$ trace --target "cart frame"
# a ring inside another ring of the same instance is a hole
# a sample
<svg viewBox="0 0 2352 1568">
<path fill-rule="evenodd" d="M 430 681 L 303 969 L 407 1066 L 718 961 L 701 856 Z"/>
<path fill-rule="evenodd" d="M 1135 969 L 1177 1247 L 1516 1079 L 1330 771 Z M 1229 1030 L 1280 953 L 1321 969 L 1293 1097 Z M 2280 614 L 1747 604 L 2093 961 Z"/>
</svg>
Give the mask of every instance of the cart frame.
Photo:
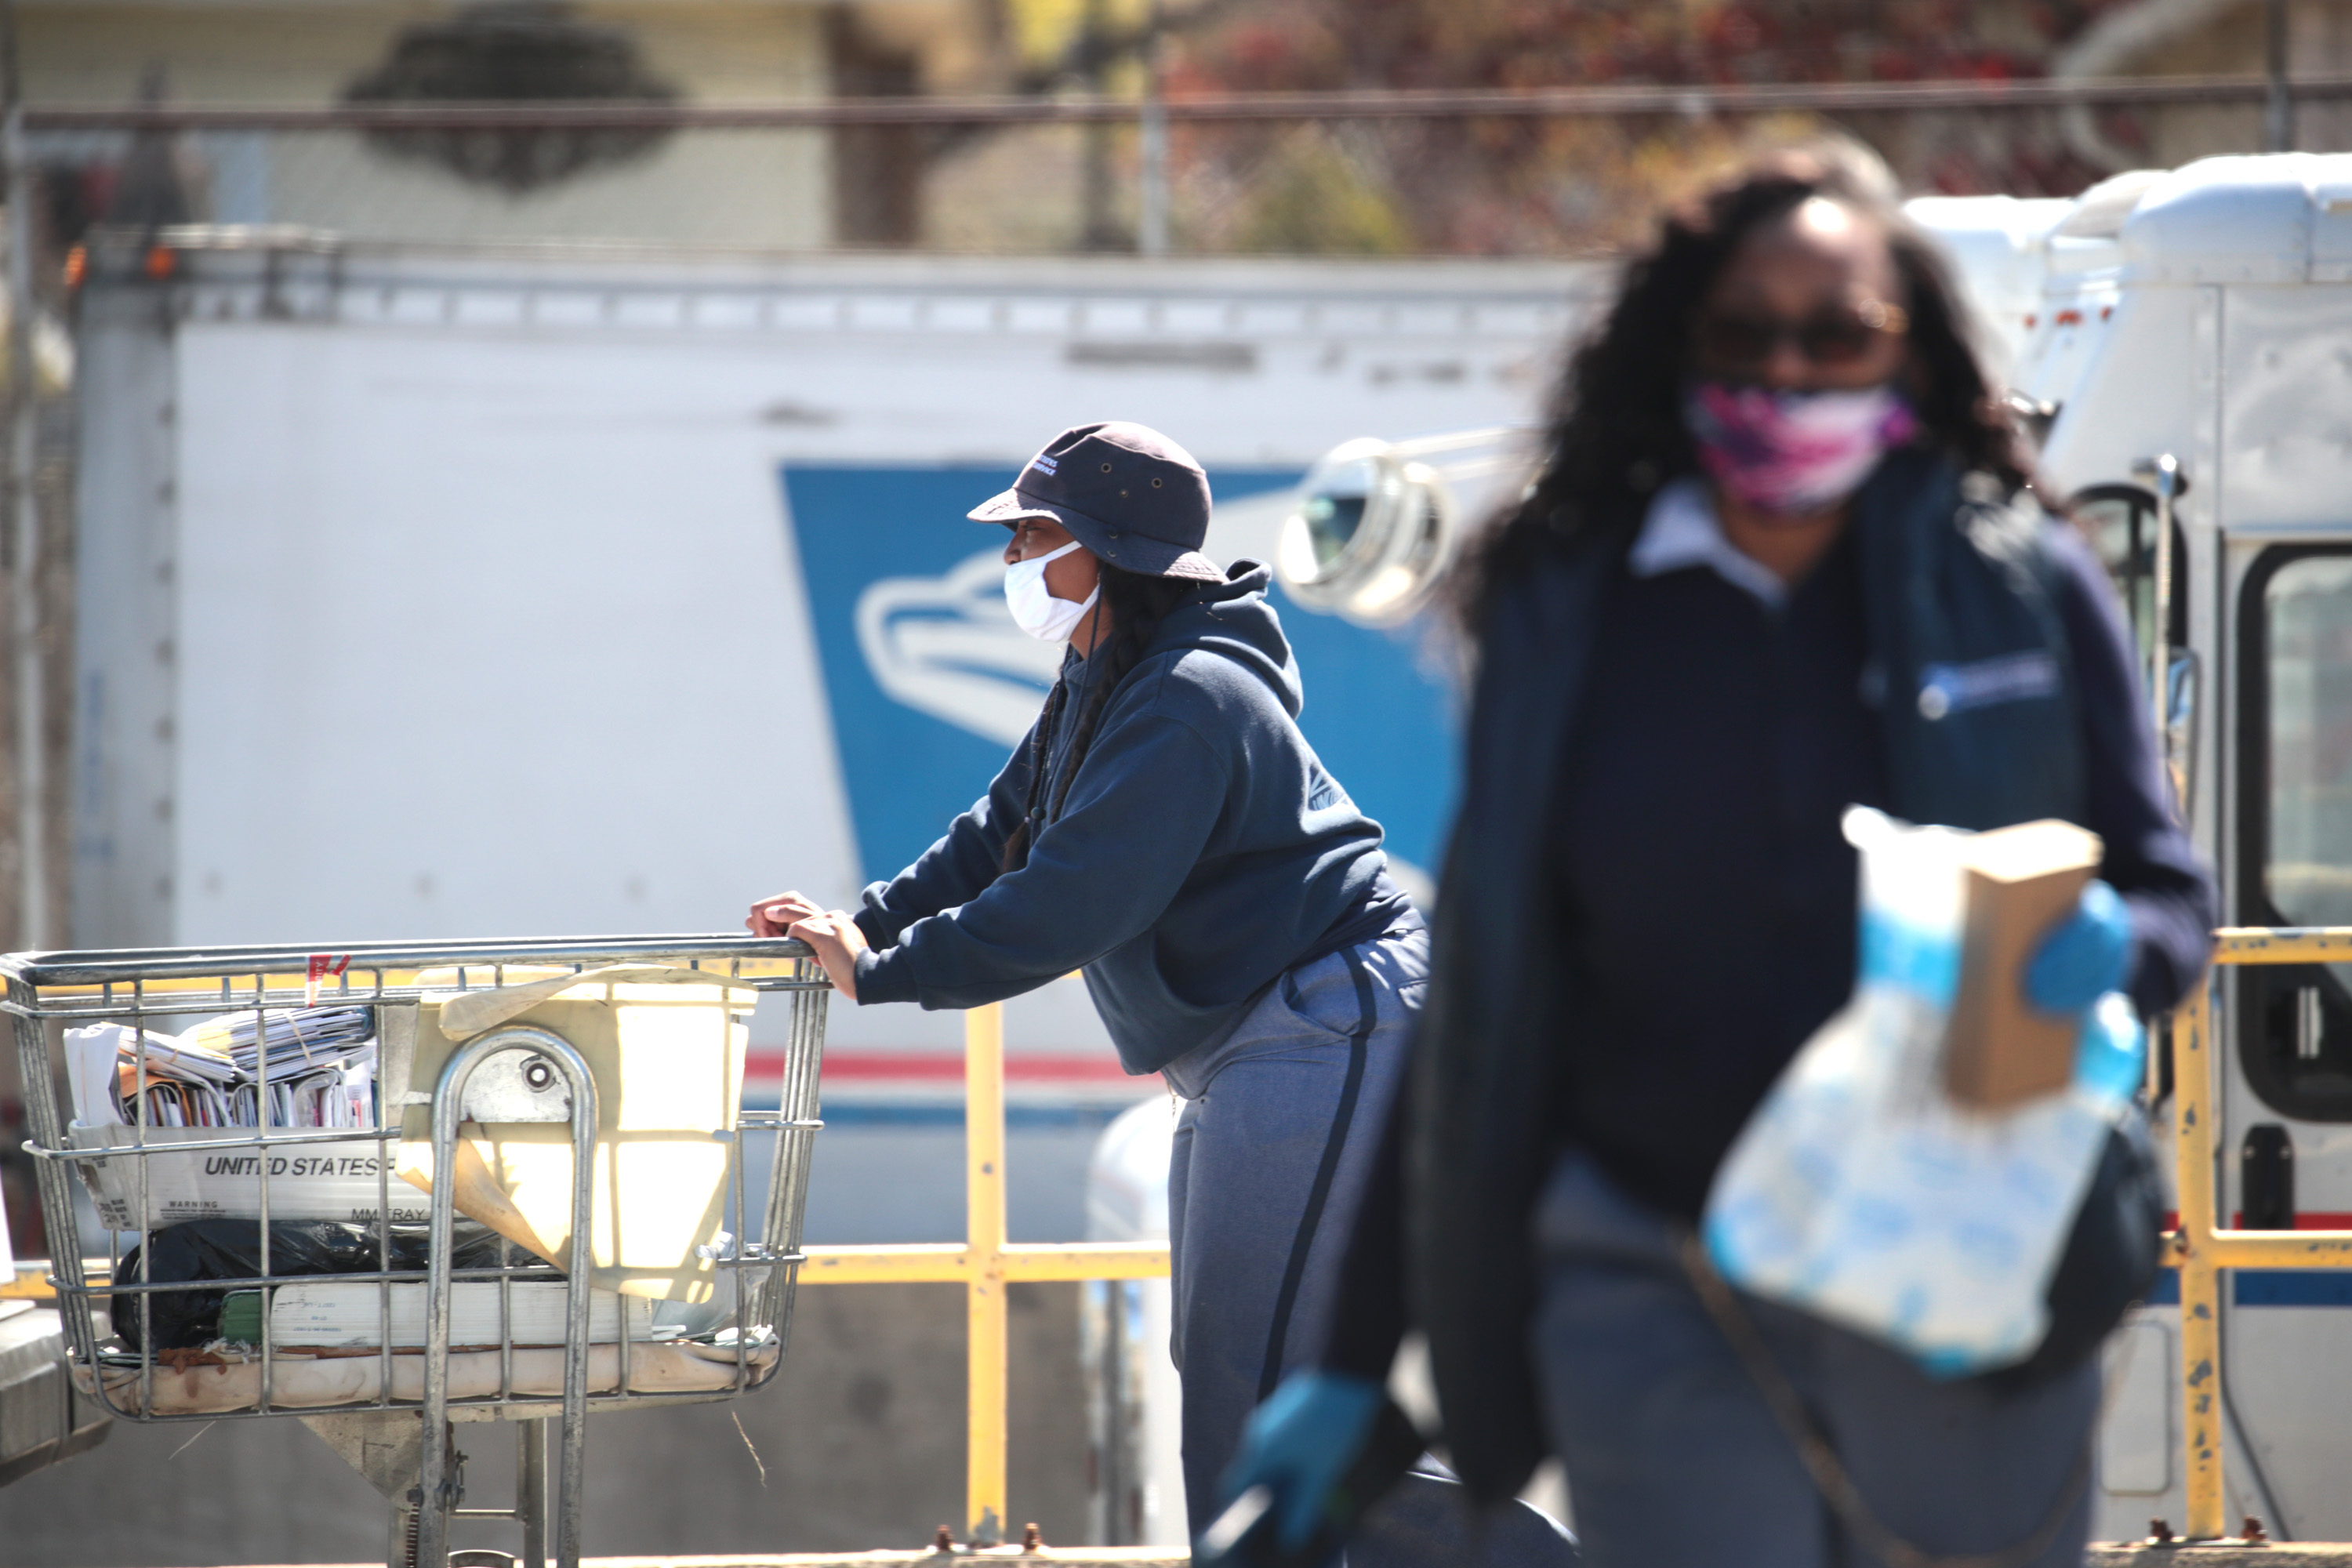
<svg viewBox="0 0 2352 1568">
<path fill-rule="evenodd" d="M 541 1568 L 546 1542 L 546 1419 L 562 1420 L 554 1518 L 559 1568 L 575 1568 L 580 1557 L 585 1415 L 594 1410 L 722 1400 L 766 1383 L 782 1364 L 803 1254 L 799 1246 L 817 1116 L 828 984 L 805 944 L 791 939 L 685 935 L 348 944 L 331 951 L 291 945 L 20 953 L 0 957 L 0 1012 L 10 1016 L 26 1081 L 30 1142 L 70 1360 L 110 1415 L 147 1423 L 300 1415 L 394 1503 L 386 1553 L 392 1568 L 443 1563 L 453 1518 L 497 1518 L 522 1523 L 525 1563 Z M 559 1276 L 501 1239 L 496 1267 L 455 1267 L 455 1181 L 434 1182 L 423 1269 L 392 1268 L 392 1145 L 402 1141 L 402 1111 L 427 1099 L 413 1082 L 398 1105 L 382 1092 L 374 1128 L 221 1127 L 222 1137 L 151 1142 L 147 1026 L 160 1017 L 251 1015 L 255 1022 L 257 1116 L 269 1122 L 268 1016 L 313 1006 L 386 1008 L 508 984 L 509 970 L 580 972 L 618 963 L 686 967 L 792 998 L 781 1099 L 775 1112 L 738 1110 L 734 1127 L 711 1130 L 727 1147 L 726 1192 L 738 1231 L 749 1235 L 743 1133 L 765 1131 L 774 1141 L 757 1244 L 745 1239 L 713 1262 L 730 1278 L 733 1325 L 709 1339 L 733 1346 L 732 1376 L 724 1387 L 633 1390 L 628 1299 L 614 1332 L 613 1391 L 591 1396 L 593 1149 L 598 1136 L 597 1088 L 581 1055 L 551 1032 L 511 1024 L 491 1028 L 451 1052 L 429 1094 L 436 1173 L 450 1171 L 469 1084 L 491 1058 L 526 1050 L 555 1069 L 568 1092 L 563 1113 L 573 1145 L 570 1268 Z M 333 1278 L 378 1287 L 375 1397 L 327 1407 L 272 1407 L 278 1351 L 267 1292 L 297 1278 L 270 1268 L 270 1194 L 274 1150 L 366 1142 L 376 1145 L 375 1270 Z M 150 1200 L 151 1155 L 252 1152 L 257 1196 L 250 1215 L 257 1227 L 259 1272 L 250 1279 L 153 1281 L 145 1276 L 157 1226 Z M 262 1290 L 257 1399 L 250 1408 L 179 1413 L 155 1409 L 154 1295 L 186 1290 Z M 67 1024 L 121 1023 L 133 1030 L 137 1113 L 130 1144 L 73 1149 L 60 1109 L 56 1057 Z M 512 1284 L 566 1280 L 562 1394 L 525 1393 L 516 1389 Z M 77 1165 L 127 1159 L 137 1171 L 139 1283 L 123 1283 L 123 1232 L 109 1231 L 97 1252 L 83 1245 L 71 1184 Z M 510 1509 L 465 1509 L 452 1422 L 520 1421 L 517 1503 Z M 453 1398 L 449 1376 L 452 1301 L 459 1281 L 498 1283 L 497 1393 Z M 423 1397 L 394 1397 L 392 1286 L 424 1286 Z M 134 1301 L 142 1327 L 135 1353 L 121 1350 L 112 1332 L 118 1297 Z M 118 1399 L 100 1373 L 136 1354 L 136 1400 Z M 455 983 L 420 984 L 425 972 L 455 972 Z M 102 1283 L 84 1258 L 105 1259 Z"/>
</svg>

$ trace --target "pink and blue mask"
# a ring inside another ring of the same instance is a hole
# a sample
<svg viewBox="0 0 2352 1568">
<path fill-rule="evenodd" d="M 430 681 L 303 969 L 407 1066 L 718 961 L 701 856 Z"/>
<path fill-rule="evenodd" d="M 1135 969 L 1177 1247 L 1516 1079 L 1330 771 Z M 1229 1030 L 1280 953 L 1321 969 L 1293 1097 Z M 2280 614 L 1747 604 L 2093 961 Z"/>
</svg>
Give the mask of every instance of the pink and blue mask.
<svg viewBox="0 0 2352 1568">
<path fill-rule="evenodd" d="M 1682 405 L 1685 424 L 1705 469 L 1725 493 L 1755 511 L 1798 518 L 1833 507 L 1860 487 L 1886 451 L 1909 440 L 1920 426 L 1904 396 L 1891 384 L 1861 389 L 1780 390 L 1713 381 L 1694 381 L 1686 385 Z"/>
</svg>

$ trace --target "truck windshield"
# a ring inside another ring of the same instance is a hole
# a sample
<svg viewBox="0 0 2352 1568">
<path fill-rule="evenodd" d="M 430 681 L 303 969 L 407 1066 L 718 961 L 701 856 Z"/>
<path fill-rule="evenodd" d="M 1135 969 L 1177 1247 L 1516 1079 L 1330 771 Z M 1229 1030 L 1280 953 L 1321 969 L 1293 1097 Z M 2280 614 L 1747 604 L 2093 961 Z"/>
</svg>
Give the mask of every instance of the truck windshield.
<svg viewBox="0 0 2352 1568">
<path fill-rule="evenodd" d="M 2240 603 L 2242 716 L 2239 758 L 2241 875 L 2236 917 L 2249 925 L 2322 926 L 2352 924 L 2352 552 L 2340 546 L 2281 546 L 2264 551 L 2249 570 Z M 2236 973 L 2241 1061 L 2251 1087 L 2273 1110 L 2302 1121 L 2352 1121 L 2352 964 L 2254 966 Z"/>
<path fill-rule="evenodd" d="M 2263 873 L 2267 900 L 2284 920 L 2294 925 L 2352 925 L 2352 555 L 2325 554 L 2292 559 L 2267 578 L 2263 593 L 2268 676 L 2268 840 Z M 2351 966 L 2334 966 L 2342 977 Z"/>
</svg>

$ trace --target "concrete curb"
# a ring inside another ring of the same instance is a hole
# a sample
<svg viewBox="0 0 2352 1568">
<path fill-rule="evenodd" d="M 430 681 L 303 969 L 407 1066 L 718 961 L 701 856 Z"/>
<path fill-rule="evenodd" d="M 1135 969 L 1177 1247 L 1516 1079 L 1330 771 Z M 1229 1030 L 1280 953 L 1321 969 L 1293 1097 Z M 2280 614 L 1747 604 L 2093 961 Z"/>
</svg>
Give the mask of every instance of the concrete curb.
<svg viewBox="0 0 2352 1568">
<path fill-rule="evenodd" d="M 2091 1546 L 2084 1559 L 2085 1568 L 2352 1568 L 2352 1543 L 2263 1543 L 2224 1541 L 2202 1544 L 2152 1545 L 2141 1542 Z"/>
<path fill-rule="evenodd" d="M 950 1568 L 962 1563 L 1002 1563 L 1011 1567 L 1055 1565 L 1058 1568 L 1190 1568 L 1190 1553 L 1165 1547 L 1046 1547 L 1026 1553 L 1013 1546 L 976 1551 L 960 1547 L 951 1553 L 930 1551 L 800 1554 L 745 1557 L 583 1558 L 582 1568 L 894 1568 L 898 1565 L 923 1565 L 927 1568 Z"/>
<path fill-rule="evenodd" d="M 974 1552 L 961 1548 L 952 1553 L 919 1551 L 707 1557 L 609 1557 L 583 1559 L 583 1568 L 952 1568 L 959 1563 L 986 1563 L 1061 1568 L 1189 1568 L 1190 1555 L 1162 1547 L 1050 1547 L 1027 1554 L 1010 1547 Z M 2352 1543 L 2252 1543 L 2227 1541 L 2210 1543 L 2156 1546 L 2139 1542 L 2092 1545 L 2084 1556 L 2084 1568 L 2352 1568 Z"/>
<path fill-rule="evenodd" d="M 1013 1546 L 974 1552 L 962 1547 L 948 1554 L 930 1550 L 829 1553 L 705 1556 L 602 1557 L 582 1559 L 582 1568 L 955 1568 L 956 1564 L 995 1563 L 1020 1568 L 1189 1568 L 1190 1554 L 1165 1547 L 1079 1547 L 1046 1548 L 1024 1553 Z M 350 1564 L 341 1568 L 381 1568 L 373 1564 Z M 315 1564 L 278 1566 L 281 1568 L 323 1568 Z"/>
</svg>

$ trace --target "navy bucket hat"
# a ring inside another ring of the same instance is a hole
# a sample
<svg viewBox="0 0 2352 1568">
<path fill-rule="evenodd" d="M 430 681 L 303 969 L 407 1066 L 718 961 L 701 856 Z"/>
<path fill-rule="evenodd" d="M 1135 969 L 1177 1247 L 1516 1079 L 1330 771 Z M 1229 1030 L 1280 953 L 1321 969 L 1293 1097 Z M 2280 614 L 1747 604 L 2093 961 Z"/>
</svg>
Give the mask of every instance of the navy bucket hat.
<svg viewBox="0 0 2352 1568">
<path fill-rule="evenodd" d="M 1012 488 L 969 511 L 972 521 L 1010 525 L 1030 518 L 1055 521 L 1093 554 L 1115 567 L 1139 574 L 1223 582 L 1225 574 L 1199 550 L 1205 538 L 1213 501 L 1202 465 L 1176 443 L 1145 426 L 1124 422 L 1107 422 L 1072 427 L 1055 438 L 1026 465 Z"/>
</svg>

